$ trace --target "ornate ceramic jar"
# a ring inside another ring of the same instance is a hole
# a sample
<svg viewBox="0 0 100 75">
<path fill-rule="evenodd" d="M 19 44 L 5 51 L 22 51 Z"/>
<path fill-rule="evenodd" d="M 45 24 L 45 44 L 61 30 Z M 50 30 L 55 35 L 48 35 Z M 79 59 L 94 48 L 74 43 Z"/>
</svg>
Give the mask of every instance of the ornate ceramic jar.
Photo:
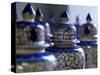
<svg viewBox="0 0 100 75">
<path fill-rule="evenodd" d="M 50 30 L 50 26 L 48 22 L 44 22 L 43 20 L 44 16 L 41 10 L 41 9 L 38 8 L 36 11 L 36 15 L 35 20 L 37 24 L 40 24 L 44 26 L 45 30 L 45 41 L 48 42 L 52 47 L 53 43 L 51 43 L 51 37 L 54 35 L 52 35 Z"/>
<path fill-rule="evenodd" d="M 54 28 L 53 34 L 53 38 L 54 46 L 50 49 L 48 49 L 48 51 L 54 53 L 55 57 L 56 56 L 58 63 L 57 68 L 56 66 L 56 70 L 60 70 L 75 69 L 83 69 L 85 65 L 85 55 L 83 49 L 79 46 L 76 45 L 76 43 L 79 43 L 79 39 L 78 41 L 76 37 L 76 30 L 75 26 L 68 23 L 69 17 L 67 11 L 65 11 L 61 14 L 60 19 L 61 17 L 61 23 L 56 25 Z"/>
<path fill-rule="evenodd" d="M 56 63 L 56 59 L 53 55 L 53 54 L 49 52 L 45 52 L 45 48 L 49 47 L 50 45 L 49 43 L 45 42 L 45 29 L 43 25 L 39 24 L 37 24 L 34 20 L 34 19 L 36 15 L 34 10 L 32 6 L 30 5 L 32 4 L 27 4 L 22 13 L 23 17 L 24 20 L 22 21 L 18 21 L 16 25 L 16 72 L 27 72 L 42 71 L 51 71 L 55 69 Z"/>
<path fill-rule="evenodd" d="M 83 24 L 81 27 L 81 33 L 80 40 L 81 42 L 79 44 L 84 50 L 86 58 L 86 64 L 85 68 L 96 68 L 97 66 L 97 43 L 96 38 L 97 40 L 97 34 L 96 27 L 91 23 L 92 19 L 90 15 L 90 14 L 89 12 L 86 18 L 87 22 L 88 23 Z"/>
</svg>

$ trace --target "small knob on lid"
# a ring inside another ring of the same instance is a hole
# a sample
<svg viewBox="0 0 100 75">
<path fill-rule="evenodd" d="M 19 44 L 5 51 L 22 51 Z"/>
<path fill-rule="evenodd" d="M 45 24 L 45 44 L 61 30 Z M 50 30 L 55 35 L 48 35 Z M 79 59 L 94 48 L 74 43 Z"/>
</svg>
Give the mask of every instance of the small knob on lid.
<svg viewBox="0 0 100 75">
<path fill-rule="evenodd" d="M 90 14 L 89 12 L 86 18 L 87 21 L 92 21 L 92 19 Z"/>
<path fill-rule="evenodd" d="M 23 11 L 22 12 L 23 19 L 27 21 L 31 21 L 34 20 L 34 19 L 36 15 L 35 11 L 31 4 L 29 2 L 25 7 Z"/>
</svg>

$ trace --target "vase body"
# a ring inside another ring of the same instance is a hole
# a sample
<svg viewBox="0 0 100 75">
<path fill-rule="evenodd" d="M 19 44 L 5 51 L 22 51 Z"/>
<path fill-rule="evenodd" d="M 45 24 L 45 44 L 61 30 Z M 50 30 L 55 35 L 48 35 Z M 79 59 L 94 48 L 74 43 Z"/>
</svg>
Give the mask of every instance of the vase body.
<svg viewBox="0 0 100 75">
<path fill-rule="evenodd" d="M 97 45 L 96 41 L 82 41 L 78 44 L 84 49 L 85 55 L 85 59 L 86 65 L 85 63 L 85 68 L 96 68 L 97 66 Z"/>
<path fill-rule="evenodd" d="M 57 61 L 57 65 L 56 70 L 63 70 L 76 69 L 83 69 L 85 66 L 85 57 L 83 49 L 79 46 L 75 46 L 77 47 L 73 47 L 67 48 L 69 47 L 63 48 L 65 47 L 59 48 L 56 47 L 55 49 L 54 47 L 50 49 L 47 50 L 51 52 L 55 55 L 55 58 L 56 56 L 58 63 Z"/>
<path fill-rule="evenodd" d="M 85 61 L 86 59 L 86 64 L 85 68 L 96 68 L 97 66 L 97 30 L 95 26 L 93 26 L 95 25 L 91 23 L 92 19 L 90 14 L 88 14 L 86 18 L 87 22 L 81 26 L 81 35 L 79 39 L 80 39 L 80 43 L 79 44 L 84 50 L 86 58 Z"/>
<path fill-rule="evenodd" d="M 36 53 L 30 54 L 26 55 L 28 54 L 24 55 L 18 55 L 16 56 L 16 60 L 17 64 L 16 65 L 16 72 L 31 72 L 44 71 L 53 71 L 55 69 L 56 65 L 55 57 L 50 53 L 44 52 L 39 52 L 41 53 Z"/>
</svg>

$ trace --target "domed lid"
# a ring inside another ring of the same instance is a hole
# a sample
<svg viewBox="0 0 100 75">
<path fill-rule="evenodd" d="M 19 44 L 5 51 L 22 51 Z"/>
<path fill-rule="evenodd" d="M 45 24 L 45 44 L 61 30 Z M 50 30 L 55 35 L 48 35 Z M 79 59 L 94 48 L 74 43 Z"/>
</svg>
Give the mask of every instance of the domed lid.
<svg viewBox="0 0 100 75">
<path fill-rule="evenodd" d="M 90 23 L 92 20 L 90 13 L 89 12 L 86 18 L 87 22 L 88 23 L 83 24 L 81 28 L 81 32 L 82 30 L 80 40 L 83 41 L 95 41 L 97 38 L 96 34 L 97 36 L 97 30 L 95 26 L 91 23 Z"/>
<path fill-rule="evenodd" d="M 87 21 L 92 21 L 92 19 L 90 14 L 89 12 L 86 18 Z"/>
<path fill-rule="evenodd" d="M 43 17 L 43 13 L 42 13 L 41 9 L 38 8 L 36 11 L 36 16 L 38 16 Z"/>
<path fill-rule="evenodd" d="M 21 40 L 21 44 L 17 44 L 17 53 L 19 54 L 20 53 L 24 54 L 33 53 L 41 51 L 45 51 L 45 48 L 49 47 L 51 45 L 45 41 L 45 31 L 44 26 L 43 26 L 39 24 L 39 25 L 31 27 L 27 26 L 26 29 L 25 27 L 21 35 L 18 36 L 22 37 L 24 37 L 19 40 Z M 22 39 L 26 38 L 25 39 L 25 40 Z"/>
<path fill-rule="evenodd" d="M 32 15 L 36 15 L 35 11 L 30 3 L 28 3 L 25 7 L 23 11 L 22 10 L 22 14 L 28 13 Z"/>
</svg>

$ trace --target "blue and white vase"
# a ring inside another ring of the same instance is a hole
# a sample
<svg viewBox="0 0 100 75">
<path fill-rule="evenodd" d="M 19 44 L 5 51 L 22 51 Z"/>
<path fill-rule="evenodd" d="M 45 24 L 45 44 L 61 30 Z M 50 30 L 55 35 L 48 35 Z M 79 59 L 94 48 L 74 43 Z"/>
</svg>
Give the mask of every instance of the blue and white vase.
<svg viewBox="0 0 100 75">
<path fill-rule="evenodd" d="M 22 13 L 23 17 L 24 20 L 22 21 L 17 22 L 16 25 L 16 72 L 27 72 L 42 71 L 53 71 L 55 69 L 56 63 L 56 59 L 53 54 L 49 52 L 45 52 L 45 48 L 49 47 L 50 45 L 49 43 L 45 42 L 45 30 L 44 26 L 40 25 L 42 24 L 37 24 L 34 20 L 34 19 L 36 15 L 34 10 L 32 6 L 30 5 L 32 4 L 27 4 L 25 8 Z"/>
<path fill-rule="evenodd" d="M 57 59 L 57 65 L 56 70 L 61 70 L 76 69 L 83 69 L 85 66 L 85 56 L 84 51 L 81 47 L 76 45 L 76 43 L 79 43 L 79 39 L 78 41 L 76 37 L 76 29 L 74 25 L 68 24 L 69 17 L 67 11 L 64 11 L 61 15 L 61 23 L 57 25 L 54 27 L 53 36 L 53 40 L 54 46 L 50 49 L 49 47 L 48 51 L 53 53 L 56 57 Z"/>
<path fill-rule="evenodd" d="M 87 22 L 88 23 L 83 24 L 81 27 L 81 33 L 80 40 L 81 42 L 79 44 L 84 50 L 86 58 L 86 64 L 85 68 L 96 68 L 97 66 L 97 31 L 95 26 L 91 23 L 92 19 L 90 15 L 90 14 L 89 12 L 86 18 Z"/>
<path fill-rule="evenodd" d="M 53 35 L 51 33 L 50 28 L 50 24 L 48 22 L 44 22 L 43 20 L 44 16 L 42 10 L 38 8 L 36 11 L 36 15 L 35 20 L 37 24 L 40 24 L 44 26 L 45 30 L 45 41 L 51 44 L 51 47 L 53 43 L 51 43 L 51 38 Z"/>
</svg>

